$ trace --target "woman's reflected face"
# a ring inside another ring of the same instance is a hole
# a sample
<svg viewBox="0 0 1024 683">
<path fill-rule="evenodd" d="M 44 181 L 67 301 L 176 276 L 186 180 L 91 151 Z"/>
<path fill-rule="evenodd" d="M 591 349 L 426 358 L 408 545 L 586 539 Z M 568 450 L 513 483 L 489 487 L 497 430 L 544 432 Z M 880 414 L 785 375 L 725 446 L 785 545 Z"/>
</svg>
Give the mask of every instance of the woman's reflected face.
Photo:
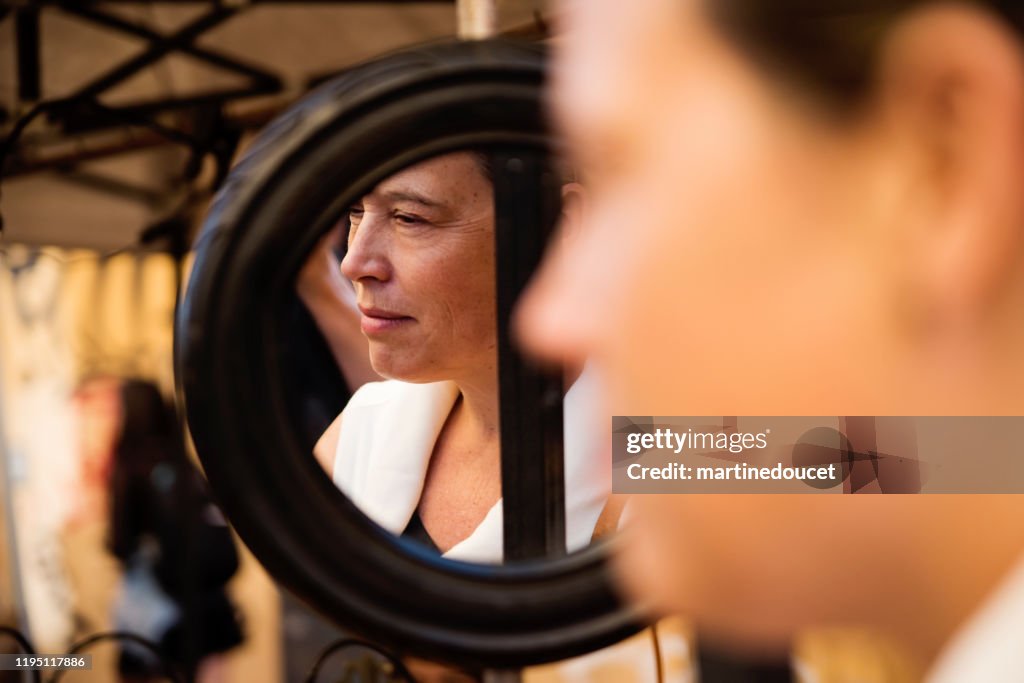
<svg viewBox="0 0 1024 683">
<path fill-rule="evenodd" d="M 457 152 L 429 159 L 401 171 L 383 181 L 351 207 L 347 254 L 341 264 L 342 273 L 353 282 L 361 315 L 361 328 L 368 339 L 372 365 L 381 376 L 415 383 L 463 378 L 494 369 L 496 345 L 494 263 L 494 224 L 493 187 L 484 170 L 479 153 Z"/>
</svg>

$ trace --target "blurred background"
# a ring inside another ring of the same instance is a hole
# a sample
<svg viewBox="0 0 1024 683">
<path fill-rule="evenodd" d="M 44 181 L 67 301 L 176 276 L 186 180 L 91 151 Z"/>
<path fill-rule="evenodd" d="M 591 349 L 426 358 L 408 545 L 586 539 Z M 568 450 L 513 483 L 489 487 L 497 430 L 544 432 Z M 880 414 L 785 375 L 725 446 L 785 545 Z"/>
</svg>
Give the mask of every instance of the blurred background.
<svg viewBox="0 0 1024 683">
<path fill-rule="evenodd" d="M 167 520 L 152 512 L 153 529 L 112 530 L 112 475 L 128 456 L 114 451 L 126 419 L 126 378 L 173 396 L 172 325 L 176 296 L 188 274 L 190 241 L 218 182 L 256 131 L 318 82 L 356 62 L 404 46 L 456 34 L 456 10 L 454 2 L 292 2 L 228 3 L 168 2 L 0 3 L 0 130 L 21 136 L 3 160 L 0 251 L 0 622 L 28 632 L 39 652 L 65 653 L 72 642 L 130 617 L 119 612 L 118 595 L 145 587 L 131 576 L 146 556 L 146 539 L 159 538 Z M 235 610 L 244 638 L 207 671 L 209 681 L 302 680 L 320 651 L 340 634 L 314 613 L 284 596 L 240 543 L 236 567 L 228 558 L 209 573 Z M 528 35 L 544 32 L 542 0 L 501 0 L 497 3 L 499 31 Z M 125 476 L 160 487 L 165 480 L 177 496 L 189 474 L 170 456 L 138 464 Z M 119 645 L 97 644 L 92 672 L 66 675 L 66 680 L 119 680 Z M 196 528 L 216 529 L 215 508 L 198 499 Z M 121 494 L 129 507 L 148 494 L 129 484 Z M 119 556 L 111 539 L 126 532 L 133 541 Z M 1 651 L 13 651 L 0 635 Z"/>
</svg>

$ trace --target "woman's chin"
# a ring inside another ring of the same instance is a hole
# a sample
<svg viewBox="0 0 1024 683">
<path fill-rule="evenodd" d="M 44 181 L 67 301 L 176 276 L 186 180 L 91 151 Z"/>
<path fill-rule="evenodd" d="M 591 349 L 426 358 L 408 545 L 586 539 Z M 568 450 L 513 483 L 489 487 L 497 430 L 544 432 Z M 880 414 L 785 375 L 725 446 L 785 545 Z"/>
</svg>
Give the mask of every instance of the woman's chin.
<svg viewBox="0 0 1024 683">
<path fill-rule="evenodd" d="M 414 364 L 410 364 L 407 359 L 396 358 L 389 354 L 375 354 L 371 353 L 371 365 L 376 373 L 386 380 L 393 380 L 411 383 L 425 383 L 437 380 L 433 377 L 428 377 L 425 372 Z"/>
</svg>

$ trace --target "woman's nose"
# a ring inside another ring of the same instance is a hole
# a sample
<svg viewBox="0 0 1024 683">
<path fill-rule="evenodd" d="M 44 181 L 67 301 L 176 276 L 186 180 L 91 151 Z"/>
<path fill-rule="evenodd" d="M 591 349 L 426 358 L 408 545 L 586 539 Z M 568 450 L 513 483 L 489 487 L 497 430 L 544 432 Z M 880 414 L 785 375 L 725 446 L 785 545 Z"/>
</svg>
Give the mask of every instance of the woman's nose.
<svg viewBox="0 0 1024 683">
<path fill-rule="evenodd" d="M 389 261 L 387 257 L 386 237 L 370 215 L 366 213 L 357 225 L 351 227 L 351 234 L 347 251 L 341 263 L 341 271 L 344 276 L 353 282 L 371 279 L 386 281 L 390 275 Z"/>
</svg>

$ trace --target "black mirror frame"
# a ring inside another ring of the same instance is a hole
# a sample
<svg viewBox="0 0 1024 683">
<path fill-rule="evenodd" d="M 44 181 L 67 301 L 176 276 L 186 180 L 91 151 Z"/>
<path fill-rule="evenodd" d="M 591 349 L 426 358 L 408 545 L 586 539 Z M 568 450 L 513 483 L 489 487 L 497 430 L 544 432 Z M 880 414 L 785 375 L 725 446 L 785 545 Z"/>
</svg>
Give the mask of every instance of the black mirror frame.
<svg viewBox="0 0 1024 683">
<path fill-rule="evenodd" d="M 279 118 L 258 137 L 215 198 L 197 242 L 194 266 L 176 326 L 176 375 L 184 395 L 190 429 L 210 484 L 243 541 L 281 584 L 339 625 L 402 652 L 469 667 L 513 668 L 559 660 L 602 648 L 640 630 L 639 613 L 618 598 L 608 572 L 605 547 L 592 547 L 564 558 L 499 567 L 453 562 L 405 547 L 362 515 L 333 485 L 299 444 L 281 378 L 274 317 L 302 262 L 331 222 L 354 197 L 339 197 L 336 188 L 366 188 L 413 162 L 446 151 L 481 145 L 549 145 L 543 102 L 545 56 L 541 47 L 500 40 L 431 45 L 376 60 L 330 81 Z"/>
</svg>

